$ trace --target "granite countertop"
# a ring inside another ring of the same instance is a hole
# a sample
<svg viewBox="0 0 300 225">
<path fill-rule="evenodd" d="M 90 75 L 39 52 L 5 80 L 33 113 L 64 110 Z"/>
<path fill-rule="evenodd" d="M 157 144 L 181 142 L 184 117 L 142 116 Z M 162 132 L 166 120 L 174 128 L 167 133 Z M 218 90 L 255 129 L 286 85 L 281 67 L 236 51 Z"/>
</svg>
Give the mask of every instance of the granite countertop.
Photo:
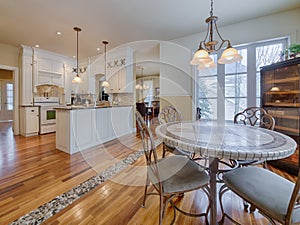
<svg viewBox="0 0 300 225">
<path fill-rule="evenodd" d="M 91 105 L 87 106 L 81 105 L 74 105 L 70 106 L 58 106 L 54 107 L 54 109 L 63 110 L 72 110 L 89 109 L 107 108 L 122 107 L 132 107 L 132 105 L 109 105 L 97 106 Z"/>
</svg>

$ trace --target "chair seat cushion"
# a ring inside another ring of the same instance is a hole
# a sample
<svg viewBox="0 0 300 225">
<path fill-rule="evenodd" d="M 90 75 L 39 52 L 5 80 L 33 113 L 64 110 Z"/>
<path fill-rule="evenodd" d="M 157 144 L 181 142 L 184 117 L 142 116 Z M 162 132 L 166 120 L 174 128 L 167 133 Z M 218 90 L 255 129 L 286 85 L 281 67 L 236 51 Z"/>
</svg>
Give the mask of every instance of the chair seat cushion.
<svg viewBox="0 0 300 225">
<path fill-rule="evenodd" d="M 280 221 L 284 221 L 287 211 L 289 203 L 294 187 L 294 183 L 268 170 L 258 167 L 253 166 L 249 167 L 244 167 L 233 170 L 228 172 L 223 175 L 223 180 L 227 187 L 243 198 L 250 203 L 254 204 L 259 210 L 275 219 Z M 295 209 L 293 215 L 293 220 L 299 221 L 300 212 L 299 209 Z"/>
<path fill-rule="evenodd" d="M 198 164 L 184 156 L 176 155 L 160 159 L 157 164 L 161 179 L 163 188 L 163 192 L 167 194 L 170 193 L 180 193 L 193 190 L 198 189 L 202 187 L 209 182 L 209 176 L 207 172 L 201 168 Z M 152 170 L 148 169 L 149 178 L 154 185 L 157 185 L 157 180 Z"/>
</svg>

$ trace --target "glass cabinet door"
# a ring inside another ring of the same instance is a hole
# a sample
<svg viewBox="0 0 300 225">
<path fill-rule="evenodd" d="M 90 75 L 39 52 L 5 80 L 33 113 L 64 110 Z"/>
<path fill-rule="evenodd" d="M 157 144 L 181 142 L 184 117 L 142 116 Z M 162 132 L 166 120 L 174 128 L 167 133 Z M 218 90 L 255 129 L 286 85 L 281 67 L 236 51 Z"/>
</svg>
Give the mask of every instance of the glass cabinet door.
<svg viewBox="0 0 300 225">
<path fill-rule="evenodd" d="M 299 70 L 298 65 L 293 65 L 275 69 L 270 71 L 266 71 L 263 77 L 263 89 L 264 99 L 263 101 L 265 106 L 273 106 L 294 107 L 300 107 L 299 100 L 299 96 L 300 92 L 299 87 Z"/>
</svg>

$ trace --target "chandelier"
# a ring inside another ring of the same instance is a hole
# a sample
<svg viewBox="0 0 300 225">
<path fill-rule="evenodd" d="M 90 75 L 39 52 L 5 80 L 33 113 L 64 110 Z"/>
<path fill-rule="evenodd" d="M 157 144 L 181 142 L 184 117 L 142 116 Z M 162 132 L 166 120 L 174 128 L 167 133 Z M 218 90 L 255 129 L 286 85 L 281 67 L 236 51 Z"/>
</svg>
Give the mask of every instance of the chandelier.
<svg viewBox="0 0 300 225">
<path fill-rule="evenodd" d="M 219 64 L 228 64 L 242 60 L 242 56 L 238 53 L 236 49 L 232 47 L 229 40 L 224 40 L 219 33 L 216 21 L 218 20 L 218 17 L 213 15 L 213 0 L 211 0 L 211 4 L 210 17 L 206 18 L 205 22 L 207 23 L 207 32 L 204 40 L 200 42 L 199 47 L 193 58 L 190 63 L 192 65 L 198 65 L 199 70 L 208 68 L 212 68 L 216 67 L 216 65 L 211 57 L 209 56 L 211 53 L 219 51 L 226 43 L 227 47 L 223 52 L 220 59 L 218 61 Z M 214 31 L 217 33 L 214 35 Z M 214 38 L 215 35 L 218 38 Z"/>
<path fill-rule="evenodd" d="M 78 56 L 79 58 L 78 53 L 78 34 L 81 30 L 82 29 L 78 27 L 74 27 L 75 32 L 76 30 L 77 36 L 77 50 L 76 55 L 77 53 L 76 58 L 76 68 L 73 68 L 73 72 L 77 73 L 75 74 L 77 75 L 73 78 L 72 82 L 75 83 L 82 83 L 82 80 L 80 76 L 79 77 L 79 72 L 81 72 L 81 71 L 78 66 L 78 60 L 79 62 Z"/>
<path fill-rule="evenodd" d="M 136 85 L 136 89 L 141 91 L 146 90 L 150 88 L 149 85 L 144 84 L 144 79 L 143 81 L 144 77 L 143 79 L 143 73 L 144 67 L 140 67 L 139 69 L 141 69 L 141 75 L 142 79 L 141 77 L 141 82 Z"/>
</svg>

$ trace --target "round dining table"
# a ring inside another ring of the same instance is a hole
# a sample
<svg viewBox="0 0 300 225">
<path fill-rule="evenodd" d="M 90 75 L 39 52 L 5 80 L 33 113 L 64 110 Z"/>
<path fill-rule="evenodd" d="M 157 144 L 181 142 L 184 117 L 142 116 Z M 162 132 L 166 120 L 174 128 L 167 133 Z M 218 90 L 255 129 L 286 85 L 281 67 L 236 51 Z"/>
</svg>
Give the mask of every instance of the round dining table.
<svg viewBox="0 0 300 225">
<path fill-rule="evenodd" d="M 241 125 L 230 123 L 222 123 L 215 121 L 197 120 L 199 121 L 180 122 L 170 123 L 159 125 L 155 131 L 157 136 L 167 145 L 171 147 L 176 147 L 196 154 L 205 157 L 209 157 L 210 185 L 211 204 L 210 217 L 210 224 L 214 225 L 217 224 L 217 177 L 219 161 L 223 159 L 230 160 L 273 160 L 285 158 L 293 154 L 297 147 L 297 143 L 290 137 L 284 134 L 278 132 L 256 127 Z"/>
</svg>

